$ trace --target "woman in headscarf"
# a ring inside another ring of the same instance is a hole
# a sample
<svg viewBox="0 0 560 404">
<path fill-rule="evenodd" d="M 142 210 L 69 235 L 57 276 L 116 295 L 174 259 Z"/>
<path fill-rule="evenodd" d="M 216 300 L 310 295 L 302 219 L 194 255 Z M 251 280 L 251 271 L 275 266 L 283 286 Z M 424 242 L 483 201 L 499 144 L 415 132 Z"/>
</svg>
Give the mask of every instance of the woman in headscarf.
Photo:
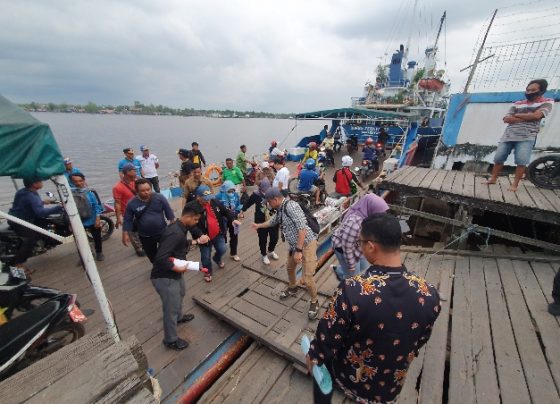
<svg viewBox="0 0 560 404">
<path fill-rule="evenodd" d="M 247 211 L 254 203 L 255 207 L 254 222 L 257 223 L 263 223 L 269 220 L 273 213 L 268 207 L 265 198 L 265 194 L 271 186 L 272 182 L 266 175 L 260 182 L 257 190 L 253 192 L 248 200 L 244 204 L 242 208 L 243 212 Z M 279 256 L 274 252 L 279 236 L 279 225 L 273 227 L 258 229 L 257 232 L 259 241 L 259 245 L 264 265 L 269 265 L 270 261 L 269 257 L 275 260 L 279 260 Z M 268 249 L 267 246 L 267 240 L 268 242 Z"/>
<path fill-rule="evenodd" d="M 339 264 L 335 269 L 337 277 L 340 280 L 348 278 L 358 274 L 369 267 L 367 260 L 362 256 L 361 247 L 358 243 L 359 239 L 362 221 L 369 216 L 375 213 L 381 213 L 386 212 L 389 208 L 384 199 L 374 194 L 367 194 L 355 203 L 347 212 L 338 228 L 334 232 L 332 236 L 332 245 Z"/>
<path fill-rule="evenodd" d="M 222 185 L 216 197 L 230 212 L 234 219 L 243 218 L 241 211 L 240 195 L 236 192 L 236 186 L 232 181 L 226 180 Z M 229 242 L 231 259 L 235 261 L 240 261 L 240 257 L 237 255 L 238 239 L 239 227 L 228 221 L 226 224 L 227 225 L 230 238 Z"/>
</svg>

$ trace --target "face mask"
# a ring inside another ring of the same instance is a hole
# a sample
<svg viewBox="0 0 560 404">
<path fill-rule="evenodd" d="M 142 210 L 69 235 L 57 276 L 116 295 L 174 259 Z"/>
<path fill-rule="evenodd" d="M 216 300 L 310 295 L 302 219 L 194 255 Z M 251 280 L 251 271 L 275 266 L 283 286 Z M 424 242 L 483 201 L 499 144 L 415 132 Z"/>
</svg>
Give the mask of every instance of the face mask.
<svg viewBox="0 0 560 404">
<path fill-rule="evenodd" d="M 527 100 L 531 101 L 534 100 L 540 96 L 544 94 L 544 92 L 540 91 L 539 91 L 535 93 L 529 93 L 525 92 L 525 96 Z"/>
</svg>

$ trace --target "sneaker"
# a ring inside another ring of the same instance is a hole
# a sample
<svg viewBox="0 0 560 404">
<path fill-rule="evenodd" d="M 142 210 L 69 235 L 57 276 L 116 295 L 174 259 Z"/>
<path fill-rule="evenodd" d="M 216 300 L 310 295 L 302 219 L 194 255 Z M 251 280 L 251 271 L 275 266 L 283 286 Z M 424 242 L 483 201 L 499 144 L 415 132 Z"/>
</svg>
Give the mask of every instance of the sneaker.
<svg viewBox="0 0 560 404">
<path fill-rule="evenodd" d="M 231 255 L 231 257 L 230 255 L 231 259 L 237 262 L 238 261 L 240 261 L 240 257 L 237 255 Z"/>
<path fill-rule="evenodd" d="M 548 306 L 548 312 L 553 315 L 556 316 L 560 316 L 560 303 L 550 303 Z"/>
<path fill-rule="evenodd" d="M 177 323 L 180 324 L 192 321 L 194 319 L 194 315 L 189 313 L 190 314 L 185 314 L 179 319 L 178 319 Z"/>
<path fill-rule="evenodd" d="M 105 257 L 104 259 L 104 254 L 100 252 L 98 253 L 96 253 L 96 261 L 104 261 Z"/>
<path fill-rule="evenodd" d="M 271 252 L 269 252 L 268 255 L 274 260 L 278 260 L 281 258 L 273 251 Z"/>
<path fill-rule="evenodd" d="M 289 287 L 287 288 L 281 292 L 279 296 L 281 300 L 283 300 L 289 297 L 293 297 L 296 296 L 297 290 L 297 288 L 291 288 Z"/>
<path fill-rule="evenodd" d="M 176 350 L 181 350 L 185 349 L 189 346 L 188 342 L 180 338 L 177 338 L 177 340 L 171 343 L 165 342 L 164 340 L 163 344 L 168 348 Z"/>
<path fill-rule="evenodd" d="M 318 300 L 314 302 L 311 302 L 310 305 L 308 312 L 308 316 L 310 320 L 312 320 L 316 318 L 318 314 L 319 308 Z"/>
<path fill-rule="evenodd" d="M 267 255 L 263 255 L 262 258 L 264 264 L 266 265 L 270 265 L 271 262 L 270 261 Z"/>
</svg>

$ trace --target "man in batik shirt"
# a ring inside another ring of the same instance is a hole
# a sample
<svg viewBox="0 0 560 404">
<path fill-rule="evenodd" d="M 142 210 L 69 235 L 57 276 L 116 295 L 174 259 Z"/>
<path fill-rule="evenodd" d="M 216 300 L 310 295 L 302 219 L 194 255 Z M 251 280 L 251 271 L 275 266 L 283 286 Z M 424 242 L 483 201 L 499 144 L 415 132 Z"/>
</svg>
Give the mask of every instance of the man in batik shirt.
<svg viewBox="0 0 560 404">
<path fill-rule="evenodd" d="M 333 377 L 333 386 L 338 388 L 355 401 L 366 403 L 385 403 L 395 400 L 404 384 L 408 368 L 420 349 L 428 340 L 440 309 L 439 297 L 436 289 L 422 278 L 406 270 L 400 259 L 401 230 L 398 220 L 390 214 L 381 213 L 370 216 L 363 221 L 360 237 L 355 248 L 361 248 L 366 258 L 372 265 L 363 273 L 343 281 L 336 290 L 329 308 L 319 323 L 307 357 L 308 368 L 314 364 L 325 365 Z M 330 403 L 332 394 L 324 396 L 315 381 L 314 392 L 315 403 Z"/>
</svg>

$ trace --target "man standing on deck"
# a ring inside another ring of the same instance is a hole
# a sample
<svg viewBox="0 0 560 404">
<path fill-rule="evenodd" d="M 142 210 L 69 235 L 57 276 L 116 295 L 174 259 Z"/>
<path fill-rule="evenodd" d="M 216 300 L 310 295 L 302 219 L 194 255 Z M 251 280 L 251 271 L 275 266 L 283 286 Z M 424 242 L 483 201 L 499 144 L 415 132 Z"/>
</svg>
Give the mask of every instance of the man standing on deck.
<svg viewBox="0 0 560 404">
<path fill-rule="evenodd" d="M 194 201 L 185 205 L 180 218 L 163 231 L 151 274 L 151 282 L 162 300 L 164 335 L 163 344 L 168 348 L 176 350 L 182 350 L 188 347 L 189 343 L 177 336 L 177 324 L 185 323 L 195 319 L 193 314 L 182 314 L 182 305 L 185 294 L 185 283 L 182 275 L 187 268 L 178 267 L 172 262 L 173 258 L 184 260 L 191 244 L 203 244 L 208 242 L 208 237 L 198 233 L 196 227 L 202 212 L 199 205 Z M 191 235 L 197 239 L 187 241 L 186 236 L 187 231 L 191 231 Z"/>
<path fill-rule="evenodd" d="M 284 159 L 280 157 L 276 157 L 274 161 L 274 165 L 273 166 L 276 171 L 276 174 L 272 184 L 273 188 L 278 189 L 286 198 L 288 195 L 288 185 L 290 174 L 289 169 L 285 165 Z"/>
<path fill-rule="evenodd" d="M 146 179 L 150 182 L 155 192 L 158 193 L 160 192 L 159 181 L 157 170 L 159 167 L 159 161 L 156 155 L 150 153 L 149 147 L 145 145 L 141 145 L 140 150 L 142 154 L 136 157 L 136 158 L 141 164 L 143 176 Z"/>
<path fill-rule="evenodd" d="M 485 184 L 495 184 L 504 164 L 512 150 L 514 151 L 516 169 L 513 183 L 507 190 L 515 192 L 530 160 L 531 155 L 540 127 L 540 121 L 544 118 L 551 112 L 554 101 L 551 99 L 543 97 L 548 85 L 547 81 L 543 79 L 531 81 L 526 88 L 525 93 L 526 100 L 518 101 L 513 104 L 508 113 L 502 120 L 508 124 L 501 138 L 494 156 L 494 165 L 490 179 Z"/>
<path fill-rule="evenodd" d="M 142 178 L 135 181 L 135 187 L 136 195 L 128 202 L 124 216 L 123 224 L 122 239 L 123 245 L 127 246 L 130 241 L 130 233 L 135 232 L 138 234 L 140 241 L 148 259 L 153 263 L 155 258 L 159 242 L 164 231 L 168 224 L 167 221 L 171 223 L 175 220 L 175 216 L 167 200 L 163 195 L 152 192 L 152 188 L 151 183 L 146 179 Z"/>
<path fill-rule="evenodd" d="M 379 213 L 368 216 L 363 222 L 358 242 L 366 259 L 372 264 L 365 272 L 341 282 L 335 292 L 328 309 L 320 321 L 306 358 L 309 372 L 313 365 L 325 365 L 333 380 L 333 386 L 337 387 L 354 401 L 366 403 L 374 402 L 385 403 L 395 400 L 403 387 L 409 366 L 423 345 L 427 342 L 440 311 L 440 301 L 437 290 L 424 279 L 408 271 L 402 264 L 400 253 L 401 231 L 399 221 L 391 214 Z M 314 380 L 314 403 L 331 403 L 332 393 L 324 395 Z"/>
<path fill-rule="evenodd" d="M 303 278 L 311 298 L 308 316 L 311 320 L 316 318 L 319 308 L 316 284 L 313 277 L 317 266 L 317 243 L 318 235 L 311 230 L 301 206 L 296 202 L 285 198 L 277 188 L 271 188 L 266 192 L 265 197 L 271 209 L 276 209 L 277 213 L 265 223 L 253 223 L 252 226 L 255 230 L 273 227 L 279 224 L 283 236 L 288 244 L 289 253 L 286 266 L 290 285 L 279 295 L 282 300 L 295 296 L 297 292 L 296 275 L 296 266 L 301 263 L 303 267 Z"/>
<path fill-rule="evenodd" d="M 236 157 L 236 165 L 241 171 L 244 176 L 246 175 L 247 169 L 247 164 L 251 164 L 251 162 L 250 161 L 246 159 L 246 153 L 247 149 L 246 145 L 240 145 L 240 150 L 237 156 Z"/>
<path fill-rule="evenodd" d="M 67 157 L 64 160 L 65 170 L 64 174 L 66 177 L 71 186 L 75 185 L 73 184 L 71 176 L 75 174 L 82 174 L 81 171 L 73 166 L 73 162 L 74 161 Z"/>
<path fill-rule="evenodd" d="M 187 203 L 192 201 L 196 199 L 195 190 L 201 185 L 205 185 L 209 187 L 212 192 L 212 185 L 209 179 L 203 177 L 201 167 L 197 164 L 193 164 L 191 175 L 185 182 L 183 188 L 183 195 Z"/>
<path fill-rule="evenodd" d="M 246 192 L 246 185 L 243 173 L 238 167 L 234 165 L 233 159 L 227 157 L 226 161 L 226 167 L 223 168 L 222 175 L 222 182 L 229 181 L 233 182 L 236 186 L 236 192 Z"/>
<path fill-rule="evenodd" d="M 125 156 L 119 163 L 118 166 L 119 174 L 122 179 L 123 167 L 127 164 L 132 164 L 136 170 L 136 174 L 137 178 L 141 178 L 143 175 L 142 170 L 142 166 L 139 160 L 134 157 L 134 152 L 132 148 L 124 148 L 123 152 Z"/>
<path fill-rule="evenodd" d="M 323 129 L 321 130 L 319 135 L 320 137 L 320 141 L 322 141 L 327 137 L 328 131 L 328 125 L 324 125 Z"/>
<path fill-rule="evenodd" d="M 123 217 L 126 211 L 128 202 L 136 195 L 135 185 L 136 175 L 136 170 L 134 164 L 125 164 L 122 169 L 121 174 L 121 180 L 115 184 L 112 190 L 116 217 L 116 222 L 115 227 L 118 228 L 123 224 Z M 137 255 L 141 257 L 145 256 L 140 240 L 137 233 L 131 230 L 128 235 Z"/>
<path fill-rule="evenodd" d="M 191 146 L 192 146 L 192 150 L 190 152 L 188 157 L 192 164 L 199 164 L 201 167 L 206 165 L 206 161 L 203 155 L 199 149 L 199 145 L 197 142 L 193 142 Z"/>
</svg>

